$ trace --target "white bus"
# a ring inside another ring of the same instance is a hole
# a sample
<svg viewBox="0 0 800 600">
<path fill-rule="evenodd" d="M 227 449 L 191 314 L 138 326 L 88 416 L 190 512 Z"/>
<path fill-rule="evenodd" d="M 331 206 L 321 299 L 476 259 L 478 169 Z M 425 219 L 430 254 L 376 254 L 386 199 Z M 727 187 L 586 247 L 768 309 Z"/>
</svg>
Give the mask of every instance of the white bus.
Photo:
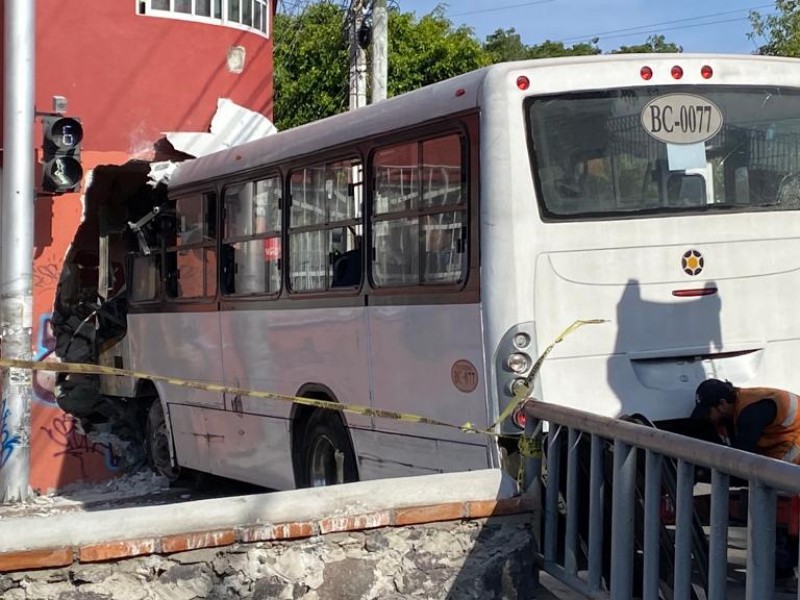
<svg viewBox="0 0 800 600">
<path fill-rule="evenodd" d="M 800 321 L 794 313 L 800 270 L 800 63 L 795 59 L 683 54 L 594 56 L 499 64 L 363 108 L 179 165 L 168 187 L 172 217 L 162 218 L 150 244 L 161 250 L 131 259 L 126 368 L 173 377 L 416 414 L 454 424 L 488 425 L 500 414 L 541 351 L 575 319 L 606 319 L 608 323 L 580 329 L 554 349 L 536 380 L 532 397 L 610 416 L 640 413 L 657 422 L 688 417 L 697 383 L 710 374 L 743 385 L 761 384 L 800 390 Z M 150 444 L 155 462 L 168 471 L 171 464 L 278 488 L 503 466 L 522 427 L 517 414 L 500 425 L 501 439 L 444 428 L 320 410 L 301 405 L 139 381 L 136 394 L 157 399 L 150 413 Z"/>
</svg>

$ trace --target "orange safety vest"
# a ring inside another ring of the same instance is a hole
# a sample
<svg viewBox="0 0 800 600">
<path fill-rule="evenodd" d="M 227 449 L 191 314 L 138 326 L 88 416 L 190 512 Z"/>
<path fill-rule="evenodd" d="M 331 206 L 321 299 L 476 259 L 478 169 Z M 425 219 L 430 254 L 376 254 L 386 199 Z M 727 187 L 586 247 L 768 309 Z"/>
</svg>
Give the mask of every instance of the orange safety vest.
<svg viewBox="0 0 800 600">
<path fill-rule="evenodd" d="M 734 426 L 738 423 L 739 417 L 744 409 L 763 399 L 771 399 L 777 407 L 777 412 L 774 421 L 765 428 L 756 445 L 756 450 L 759 454 L 800 465 L 800 402 L 797 395 L 786 391 L 770 388 L 737 388 L 737 393 L 734 405 Z"/>
</svg>

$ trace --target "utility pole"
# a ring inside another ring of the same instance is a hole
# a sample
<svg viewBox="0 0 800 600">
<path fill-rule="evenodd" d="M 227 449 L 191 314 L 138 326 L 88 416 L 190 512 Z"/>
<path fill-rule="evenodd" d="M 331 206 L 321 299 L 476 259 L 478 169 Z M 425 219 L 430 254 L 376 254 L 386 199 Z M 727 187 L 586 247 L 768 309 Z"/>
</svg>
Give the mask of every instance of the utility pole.
<svg viewBox="0 0 800 600">
<path fill-rule="evenodd" d="M 372 52 L 372 95 L 371 102 L 375 103 L 386 98 L 387 94 L 388 62 L 388 16 L 386 0 L 374 0 L 373 9 Z"/>
<path fill-rule="evenodd" d="M 34 149 L 33 134 L 35 114 L 35 0 L 4 0 L 4 123 L 2 189 L 0 200 L 0 347 L 3 358 L 31 360 L 31 349 L 34 222 Z M 33 378 L 29 369 L 2 369 L 2 396 L 0 400 L 0 503 L 21 502 L 29 499 L 31 383 Z"/>
<path fill-rule="evenodd" d="M 362 42 L 358 37 L 364 22 L 365 0 L 351 0 L 348 17 L 349 31 L 350 64 L 349 83 L 349 110 L 353 110 L 367 105 L 366 58 L 366 52 Z"/>
</svg>

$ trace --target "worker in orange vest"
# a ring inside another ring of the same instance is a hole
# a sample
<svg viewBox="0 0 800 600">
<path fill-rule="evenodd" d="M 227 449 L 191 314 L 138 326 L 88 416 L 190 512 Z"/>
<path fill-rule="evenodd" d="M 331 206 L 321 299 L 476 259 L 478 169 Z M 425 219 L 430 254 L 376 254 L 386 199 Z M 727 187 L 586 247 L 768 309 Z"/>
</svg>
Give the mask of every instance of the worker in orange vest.
<svg viewBox="0 0 800 600">
<path fill-rule="evenodd" d="M 732 447 L 800 465 L 800 415 L 798 396 L 790 392 L 766 387 L 750 388 L 737 388 L 728 381 L 709 379 L 702 382 L 696 390 L 696 405 L 691 418 L 703 418 L 710 421 Z"/>
</svg>

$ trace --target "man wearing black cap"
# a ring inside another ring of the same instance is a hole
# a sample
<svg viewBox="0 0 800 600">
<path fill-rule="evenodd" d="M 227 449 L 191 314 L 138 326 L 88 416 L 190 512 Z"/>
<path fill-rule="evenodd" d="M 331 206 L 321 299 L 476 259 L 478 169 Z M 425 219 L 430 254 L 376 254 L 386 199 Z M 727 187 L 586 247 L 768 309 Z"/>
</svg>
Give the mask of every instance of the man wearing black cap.
<svg viewBox="0 0 800 600">
<path fill-rule="evenodd" d="M 727 381 L 708 379 L 700 384 L 696 391 L 696 406 L 691 417 L 708 419 L 720 431 L 727 433 L 727 440 L 732 447 L 800 465 L 800 414 L 797 395 L 786 391 L 769 388 L 737 388 Z"/>
</svg>

